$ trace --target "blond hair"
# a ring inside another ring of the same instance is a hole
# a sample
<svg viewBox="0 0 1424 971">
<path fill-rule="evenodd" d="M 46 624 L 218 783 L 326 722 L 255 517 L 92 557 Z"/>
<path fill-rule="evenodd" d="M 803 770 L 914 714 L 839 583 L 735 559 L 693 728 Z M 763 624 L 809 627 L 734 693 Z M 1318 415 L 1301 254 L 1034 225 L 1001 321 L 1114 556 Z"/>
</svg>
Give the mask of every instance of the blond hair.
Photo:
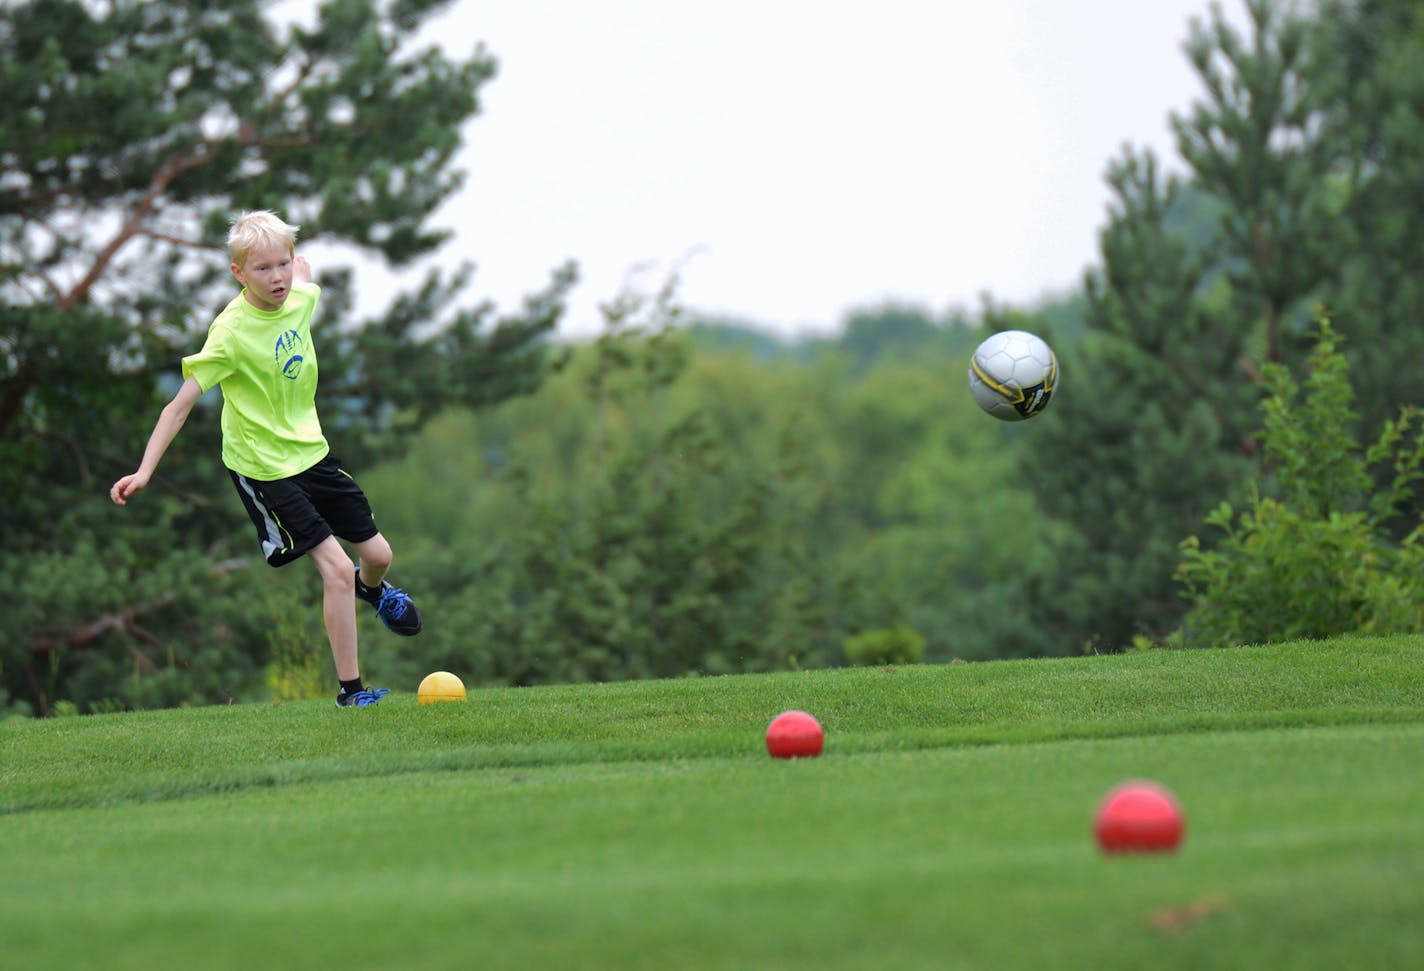
<svg viewBox="0 0 1424 971">
<path fill-rule="evenodd" d="M 231 261 L 241 266 L 252 250 L 260 246 L 271 245 L 283 245 L 290 251 L 294 251 L 295 240 L 300 227 L 288 224 L 270 210 L 259 210 L 242 213 L 233 222 L 227 240 Z"/>
</svg>

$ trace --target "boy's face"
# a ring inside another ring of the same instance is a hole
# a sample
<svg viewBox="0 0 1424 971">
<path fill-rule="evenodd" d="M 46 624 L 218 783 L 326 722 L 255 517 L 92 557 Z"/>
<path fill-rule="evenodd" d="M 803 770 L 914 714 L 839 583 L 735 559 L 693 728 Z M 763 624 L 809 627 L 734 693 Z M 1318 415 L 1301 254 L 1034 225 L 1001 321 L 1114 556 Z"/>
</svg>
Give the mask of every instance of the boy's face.
<svg viewBox="0 0 1424 971">
<path fill-rule="evenodd" d="M 280 245 L 254 247 L 247 255 L 242 265 L 233 262 L 230 268 L 236 279 L 246 287 L 246 297 L 248 302 L 259 309 L 270 312 L 280 309 L 290 292 L 293 274 L 293 254 L 290 248 Z"/>
</svg>

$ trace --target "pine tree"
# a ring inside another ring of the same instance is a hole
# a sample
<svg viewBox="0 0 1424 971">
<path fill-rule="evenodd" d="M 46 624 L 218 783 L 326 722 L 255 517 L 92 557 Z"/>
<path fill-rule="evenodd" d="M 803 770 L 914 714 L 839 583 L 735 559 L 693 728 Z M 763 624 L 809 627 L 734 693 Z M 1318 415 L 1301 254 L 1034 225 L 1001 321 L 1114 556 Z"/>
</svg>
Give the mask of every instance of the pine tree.
<svg viewBox="0 0 1424 971">
<path fill-rule="evenodd" d="M 1187 175 L 1164 179 L 1152 154 L 1128 151 L 1108 170 L 1114 201 L 1101 238 L 1103 265 L 1087 277 L 1089 335 L 1077 352 L 1064 354 L 1062 391 L 1035 454 L 1052 475 L 1035 476 L 1042 504 L 1053 517 L 1072 526 L 1070 537 L 1055 548 L 1054 567 L 1033 577 L 1030 589 L 1046 651 L 1067 651 L 1089 642 L 1117 649 L 1139 635 L 1158 636 L 1174 628 L 1184 608 L 1171 581 L 1180 540 L 1194 531 L 1208 508 L 1238 497 L 1258 451 L 1253 431 L 1265 363 L 1298 364 L 1306 350 L 1310 310 L 1330 283 L 1351 236 L 1340 224 L 1340 192 L 1334 170 L 1340 152 L 1325 127 L 1327 51 L 1317 42 L 1322 26 L 1268 0 L 1248 0 L 1249 36 L 1242 36 L 1216 8 L 1207 21 L 1194 23 L 1185 49 L 1205 92 L 1188 113 L 1172 119 Z"/>
<path fill-rule="evenodd" d="M 1350 337 L 1345 349 L 1351 362 L 1362 421 L 1371 426 L 1392 418 L 1401 403 L 1424 404 L 1424 369 L 1414 363 L 1424 359 L 1424 336 L 1418 324 L 1424 314 L 1424 133 L 1424 9 L 1410 0 L 1355 0 L 1325 4 L 1319 16 L 1325 28 L 1318 40 L 1332 70 L 1321 81 L 1329 96 L 1328 129 L 1340 146 L 1333 182 L 1342 198 L 1340 222 L 1349 227 L 1351 236 L 1333 249 L 1340 266 L 1323 298 L 1339 330 Z"/>
</svg>

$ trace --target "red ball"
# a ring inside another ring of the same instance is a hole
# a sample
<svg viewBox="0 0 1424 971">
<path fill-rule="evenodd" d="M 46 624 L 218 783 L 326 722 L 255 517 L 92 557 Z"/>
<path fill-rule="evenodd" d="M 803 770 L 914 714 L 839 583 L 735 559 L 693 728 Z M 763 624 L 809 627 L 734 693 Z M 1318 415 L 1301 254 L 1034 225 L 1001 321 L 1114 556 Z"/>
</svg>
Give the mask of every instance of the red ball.
<svg viewBox="0 0 1424 971">
<path fill-rule="evenodd" d="M 824 742 L 823 730 L 816 718 L 806 712 L 798 710 L 788 710 L 774 718 L 767 729 L 766 738 L 767 749 L 770 755 L 778 758 L 813 757 L 821 754 Z"/>
<path fill-rule="evenodd" d="M 1109 853 L 1144 852 L 1170 852 L 1175 850 L 1182 840 L 1185 824 L 1181 808 L 1174 794 L 1164 786 L 1150 781 L 1133 781 L 1120 784 L 1109 791 L 1099 805 L 1095 819 L 1095 830 L 1100 850 Z"/>
</svg>

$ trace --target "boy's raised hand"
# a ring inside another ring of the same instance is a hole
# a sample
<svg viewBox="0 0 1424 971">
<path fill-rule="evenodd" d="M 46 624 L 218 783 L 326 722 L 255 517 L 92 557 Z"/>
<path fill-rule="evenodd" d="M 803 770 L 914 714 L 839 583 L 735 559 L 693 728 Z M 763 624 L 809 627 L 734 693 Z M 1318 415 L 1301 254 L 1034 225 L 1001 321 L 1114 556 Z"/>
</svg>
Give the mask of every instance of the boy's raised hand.
<svg viewBox="0 0 1424 971">
<path fill-rule="evenodd" d="M 310 264 L 306 257 L 299 255 L 295 255 L 293 260 L 294 266 L 293 278 L 294 282 L 307 283 L 312 282 L 312 274 Z"/>
</svg>

